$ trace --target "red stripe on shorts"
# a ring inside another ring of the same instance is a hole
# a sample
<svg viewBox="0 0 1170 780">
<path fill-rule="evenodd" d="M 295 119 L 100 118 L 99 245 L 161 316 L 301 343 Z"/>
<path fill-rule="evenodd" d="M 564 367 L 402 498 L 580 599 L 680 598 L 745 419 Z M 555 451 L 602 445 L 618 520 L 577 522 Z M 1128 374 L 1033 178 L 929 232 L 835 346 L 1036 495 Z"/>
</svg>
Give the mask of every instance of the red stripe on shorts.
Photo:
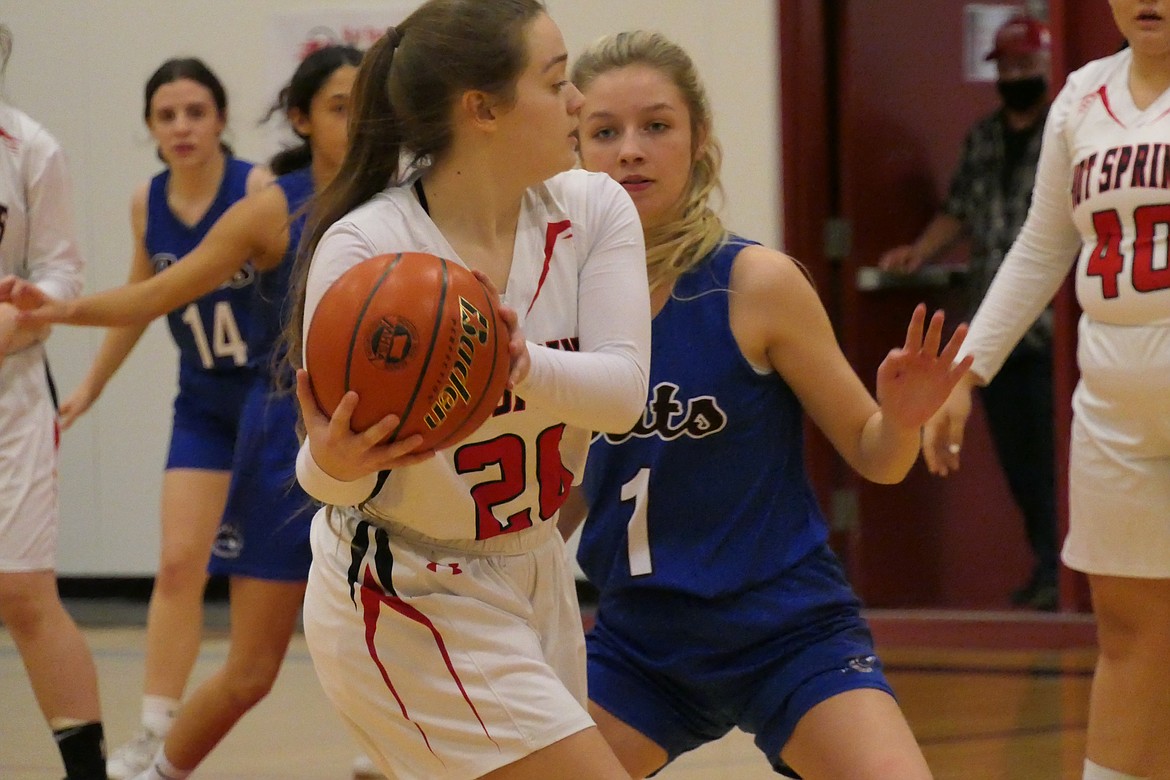
<svg viewBox="0 0 1170 780">
<path fill-rule="evenodd" d="M 411 719 L 404 704 L 393 685 L 385 668 L 378 655 L 374 640 L 380 604 L 384 604 L 405 617 L 428 628 L 434 637 L 436 646 L 443 658 L 448 671 L 469 708 L 479 723 L 486 737 L 498 747 L 466 691 L 453 665 L 441 634 L 426 615 L 397 596 L 389 595 L 379 586 L 367 564 L 365 569 L 361 594 L 365 627 L 365 635 L 368 652 L 379 669 L 385 683 L 397 702 L 404 718 L 413 723 L 423 738 L 432 754 L 436 755 L 421 725 Z"/>
</svg>

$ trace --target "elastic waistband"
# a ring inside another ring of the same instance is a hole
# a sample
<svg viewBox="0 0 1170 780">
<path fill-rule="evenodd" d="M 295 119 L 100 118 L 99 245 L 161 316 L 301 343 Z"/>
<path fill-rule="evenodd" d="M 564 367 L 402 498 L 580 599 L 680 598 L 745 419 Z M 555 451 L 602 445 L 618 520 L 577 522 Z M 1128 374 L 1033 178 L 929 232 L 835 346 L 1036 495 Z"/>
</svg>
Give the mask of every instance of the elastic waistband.
<svg viewBox="0 0 1170 780">
<path fill-rule="evenodd" d="M 528 553 L 540 547 L 558 531 L 555 522 L 547 521 L 517 532 L 503 534 L 486 540 L 466 539 L 439 539 L 426 535 L 417 529 L 383 517 L 369 511 L 348 508 L 335 508 L 345 520 L 347 533 L 352 534 L 358 522 L 365 521 L 384 529 L 392 536 L 433 547 L 471 555 L 516 555 Z"/>
</svg>

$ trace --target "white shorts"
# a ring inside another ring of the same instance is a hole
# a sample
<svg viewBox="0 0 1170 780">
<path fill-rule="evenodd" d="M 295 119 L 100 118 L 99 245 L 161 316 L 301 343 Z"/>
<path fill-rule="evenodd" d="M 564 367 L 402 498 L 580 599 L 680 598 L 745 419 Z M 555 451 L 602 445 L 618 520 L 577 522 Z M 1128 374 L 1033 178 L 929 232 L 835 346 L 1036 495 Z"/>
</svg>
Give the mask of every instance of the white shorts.
<svg viewBox="0 0 1170 780">
<path fill-rule="evenodd" d="M 1170 578 L 1170 327 L 1104 325 L 1083 318 L 1079 329 L 1078 358 L 1082 376 L 1073 397 L 1074 414 L 1069 472 L 1070 494 L 1070 526 L 1061 557 L 1070 568 L 1093 574 L 1148 578 Z"/>
<path fill-rule="evenodd" d="M 468 544 L 474 550 L 421 538 L 414 532 L 373 526 L 355 512 L 321 509 L 314 518 L 311 535 L 313 558 L 304 606 L 304 626 L 308 646 L 322 687 L 365 750 L 390 777 L 400 780 L 474 779 L 594 725 L 586 710 L 585 651 L 581 618 L 567 553 L 554 523 L 545 523 L 531 531 Z"/>
<path fill-rule="evenodd" d="M 42 351 L 37 347 L 8 356 L 0 366 L 0 572 L 21 572 L 53 570 L 56 564 L 58 516 L 57 469 L 57 418 L 48 387 Z"/>
</svg>

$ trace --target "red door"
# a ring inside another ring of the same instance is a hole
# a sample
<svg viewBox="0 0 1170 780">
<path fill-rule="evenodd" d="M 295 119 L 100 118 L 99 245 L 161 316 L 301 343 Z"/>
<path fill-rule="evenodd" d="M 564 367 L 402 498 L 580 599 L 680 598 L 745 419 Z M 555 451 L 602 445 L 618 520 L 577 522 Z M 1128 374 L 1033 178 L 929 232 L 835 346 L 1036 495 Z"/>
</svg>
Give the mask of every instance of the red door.
<svg viewBox="0 0 1170 780">
<path fill-rule="evenodd" d="M 946 309 L 952 319 L 963 313 L 961 291 L 954 287 L 909 287 L 872 291 L 858 290 L 858 270 L 873 266 L 884 249 L 913 240 L 940 204 L 967 128 L 997 105 L 993 84 L 963 79 L 964 2 L 957 0 L 784 0 L 779 10 L 780 29 L 786 249 L 809 266 L 835 323 L 845 355 L 872 389 L 876 368 L 888 350 L 902 342 L 911 310 L 920 301 Z M 857 589 L 870 606 L 1004 607 L 1010 592 L 1028 576 L 1032 563 L 1019 516 L 998 466 L 978 408 L 968 431 L 962 471 L 946 480 L 930 477 L 920 463 L 900 486 L 877 486 L 855 477 L 816 433 L 809 437 L 810 471 L 834 523 L 834 539 Z M 1079 4 L 1075 20 L 1059 0 L 1051 0 L 1050 13 L 1056 45 L 1053 83 L 1061 83 L 1066 67 L 1116 49 L 1117 38 L 1105 3 Z M 1069 347 L 1074 316 L 1066 310 L 1058 346 L 1057 430 L 1068 430 L 1067 402 L 1075 376 Z M 846 225 L 851 239 L 841 258 L 829 259 L 823 237 L 828 224 Z M 1083 601 L 1066 588 L 1066 605 L 1081 607 Z"/>
</svg>

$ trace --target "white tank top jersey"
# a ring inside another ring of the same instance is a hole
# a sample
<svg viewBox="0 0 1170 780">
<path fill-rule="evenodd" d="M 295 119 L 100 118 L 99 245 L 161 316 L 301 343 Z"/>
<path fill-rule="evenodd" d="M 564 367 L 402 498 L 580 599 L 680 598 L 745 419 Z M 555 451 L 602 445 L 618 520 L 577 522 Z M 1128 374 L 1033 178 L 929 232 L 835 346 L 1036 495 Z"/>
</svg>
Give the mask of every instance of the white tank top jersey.
<svg viewBox="0 0 1170 780">
<path fill-rule="evenodd" d="M 608 176 L 573 169 L 527 191 L 523 199 L 512 264 L 502 301 L 517 311 L 533 363 L 529 375 L 472 436 L 421 464 L 392 472 L 374 497 L 377 474 L 347 484 L 327 477 L 307 455 L 307 442 L 302 448 L 298 471 L 308 492 L 327 504 L 361 505 L 367 513 L 411 528 L 429 537 L 446 540 L 482 540 L 535 527 L 555 517 L 564 489 L 580 480 L 591 431 L 626 432 L 640 416 L 649 385 L 650 321 L 643 235 L 637 212 L 627 194 Z M 346 269 L 365 259 L 388 252 L 415 251 L 431 253 L 466 266 L 430 219 L 408 182 L 380 194 L 333 225 L 318 244 L 309 273 L 304 321 L 308 324 L 323 293 Z"/>
<path fill-rule="evenodd" d="M 978 312 L 961 354 L 975 354 L 974 372 L 989 381 L 1030 324 L 1052 298 L 1075 261 L 1075 290 L 1086 322 L 1120 326 L 1170 326 L 1170 266 L 1167 253 L 1170 234 L 1170 90 L 1139 111 L 1127 86 L 1133 51 L 1129 49 L 1090 63 L 1070 75 L 1048 116 L 1032 202 L 1027 220 Z"/>
</svg>

